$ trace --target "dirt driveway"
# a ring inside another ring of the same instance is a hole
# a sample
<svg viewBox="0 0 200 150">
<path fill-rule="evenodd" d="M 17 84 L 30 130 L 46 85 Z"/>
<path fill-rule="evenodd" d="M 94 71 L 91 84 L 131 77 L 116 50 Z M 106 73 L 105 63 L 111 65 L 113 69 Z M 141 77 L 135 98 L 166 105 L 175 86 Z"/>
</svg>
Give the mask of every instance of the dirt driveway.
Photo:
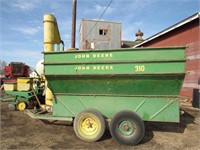
<svg viewBox="0 0 200 150">
<path fill-rule="evenodd" d="M 192 107 L 188 104 L 182 104 L 181 108 L 184 110 L 184 114 L 181 117 L 181 123 L 145 123 L 146 133 L 144 138 L 141 143 L 135 146 L 127 146 L 121 145 L 115 142 L 111 137 L 108 131 L 105 134 L 101 140 L 97 142 L 91 143 L 84 142 L 77 138 L 74 132 L 71 124 L 66 122 L 52 122 L 39 120 L 35 120 L 31 118 L 26 114 L 22 111 L 12 111 L 7 108 L 8 103 L 3 102 L 5 103 L 1 103 L 1 145 L 0 149 L 65 149 L 129 149 L 139 150 L 152 149 L 167 149 L 165 150 L 174 149 L 189 149 L 194 150 L 200 149 L 200 110 Z"/>
</svg>

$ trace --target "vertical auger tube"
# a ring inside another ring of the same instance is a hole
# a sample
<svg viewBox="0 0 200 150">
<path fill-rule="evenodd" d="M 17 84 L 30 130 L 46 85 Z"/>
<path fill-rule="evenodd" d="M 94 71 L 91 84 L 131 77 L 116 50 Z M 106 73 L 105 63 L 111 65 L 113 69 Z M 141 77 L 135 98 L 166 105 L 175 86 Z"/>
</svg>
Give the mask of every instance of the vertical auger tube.
<svg viewBox="0 0 200 150">
<path fill-rule="evenodd" d="M 55 33 L 54 35 L 55 31 L 54 32 L 55 28 L 54 29 L 55 22 L 55 17 L 53 15 L 49 14 L 45 14 L 44 17 L 44 52 L 50 52 L 54 51 L 54 43 Z"/>
<path fill-rule="evenodd" d="M 60 36 L 58 28 L 55 17 L 53 15 L 49 14 L 45 14 L 44 17 L 44 52 L 50 52 L 54 51 L 54 44 L 58 44 L 61 42 L 57 42 L 60 40 Z M 46 106 L 50 106 L 51 108 L 52 104 L 53 95 L 51 91 L 47 86 L 47 82 L 46 80 L 45 87 L 46 85 L 45 98 L 45 102 Z"/>
<path fill-rule="evenodd" d="M 50 52 L 54 51 L 54 44 L 60 44 L 61 42 L 60 34 L 59 31 L 58 26 L 56 20 L 56 19 L 53 15 L 49 14 L 45 14 L 44 17 L 44 52 Z"/>
</svg>

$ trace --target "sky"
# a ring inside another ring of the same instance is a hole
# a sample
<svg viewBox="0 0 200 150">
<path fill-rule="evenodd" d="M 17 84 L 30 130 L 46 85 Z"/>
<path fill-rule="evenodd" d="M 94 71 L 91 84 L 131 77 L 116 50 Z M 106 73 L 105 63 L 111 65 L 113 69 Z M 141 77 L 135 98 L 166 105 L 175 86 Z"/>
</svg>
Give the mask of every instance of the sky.
<svg viewBox="0 0 200 150">
<path fill-rule="evenodd" d="M 14 61 L 17 62 L 23 62 L 34 68 L 36 66 L 37 62 L 43 59 L 42 50 L 43 52 L 43 15 L 48 13 L 52 14 L 56 17 L 61 37 L 65 44 L 65 49 L 70 48 L 71 44 L 71 24 L 72 4 L 72 0 L 0 0 L 0 60 L 9 63 Z M 128 40 L 133 41 L 136 39 L 135 34 L 139 28 L 144 34 L 143 38 L 145 39 L 167 28 L 200 11 L 200 0 L 113 0 L 101 19 L 107 21 L 122 22 L 122 40 Z M 111 0 L 77 0 L 76 47 L 79 47 L 79 27 L 82 19 L 98 19 L 110 2 Z"/>
</svg>

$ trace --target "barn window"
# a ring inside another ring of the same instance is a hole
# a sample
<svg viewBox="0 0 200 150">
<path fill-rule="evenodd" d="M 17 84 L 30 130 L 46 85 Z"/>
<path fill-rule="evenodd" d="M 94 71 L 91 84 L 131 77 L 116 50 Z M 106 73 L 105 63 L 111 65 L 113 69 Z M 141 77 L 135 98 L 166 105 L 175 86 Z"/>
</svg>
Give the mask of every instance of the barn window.
<svg viewBox="0 0 200 150">
<path fill-rule="evenodd" d="M 100 29 L 99 31 L 99 35 L 107 35 L 108 30 L 106 29 Z"/>
</svg>

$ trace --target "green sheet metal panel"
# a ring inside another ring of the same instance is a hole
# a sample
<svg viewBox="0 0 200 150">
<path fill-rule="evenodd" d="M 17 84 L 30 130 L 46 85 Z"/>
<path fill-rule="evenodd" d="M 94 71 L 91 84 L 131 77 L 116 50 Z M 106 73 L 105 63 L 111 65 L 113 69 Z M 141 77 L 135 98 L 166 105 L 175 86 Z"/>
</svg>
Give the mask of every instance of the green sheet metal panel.
<svg viewBox="0 0 200 150">
<path fill-rule="evenodd" d="M 94 108 L 98 110 L 108 118 L 112 118 L 115 113 L 121 110 L 132 110 L 139 114 L 143 120 L 150 121 L 158 121 L 179 122 L 179 111 L 178 100 L 171 96 L 177 96 L 179 93 L 185 73 L 185 48 L 181 47 L 176 48 L 155 48 L 133 49 L 108 50 L 96 51 L 81 51 L 44 53 L 44 65 L 45 75 L 48 81 L 48 85 L 54 94 L 53 109 L 53 116 L 73 117 L 82 110 L 88 108 Z"/>
<path fill-rule="evenodd" d="M 139 95 L 177 95 L 179 94 L 179 90 L 182 84 L 182 81 L 184 77 L 184 75 L 180 76 L 128 76 L 122 77 L 114 76 L 116 77 L 111 76 L 99 77 L 48 77 L 49 82 L 50 80 L 49 86 L 56 94 L 59 93 L 90 94 L 118 94 Z"/>
<path fill-rule="evenodd" d="M 173 48 L 156 48 L 134 49 L 129 49 L 93 51 L 54 52 L 50 53 L 44 53 L 45 59 L 45 73 L 46 77 L 49 82 L 49 86 L 54 93 L 69 93 L 100 94 L 114 94 L 147 95 L 178 95 L 180 87 L 181 87 L 185 72 L 185 52 L 183 47 Z"/>
<path fill-rule="evenodd" d="M 106 75 L 113 74 L 119 74 L 117 75 L 123 74 L 121 75 L 128 74 L 167 74 L 184 73 L 185 71 L 185 63 L 183 62 L 160 62 L 132 63 L 123 63 L 117 62 L 119 63 L 115 63 L 97 64 L 99 63 L 91 64 L 69 65 L 63 64 L 59 64 L 45 65 L 45 74 L 48 75 L 76 75 L 80 74 L 82 75 L 93 74 L 91 75 L 100 74 Z"/>
<path fill-rule="evenodd" d="M 185 52 L 183 46 L 182 48 L 166 48 L 136 49 L 125 49 L 115 50 L 93 51 L 88 51 L 58 52 L 44 53 L 45 66 L 44 70 L 46 76 L 51 75 L 97 75 L 116 74 L 114 75 L 135 74 L 173 74 L 180 73 L 184 74 L 185 70 Z"/>
<path fill-rule="evenodd" d="M 179 103 L 177 98 L 171 97 L 126 97 L 104 96 L 71 96 L 63 94 L 57 94 L 55 100 L 54 99 L 53 110 L 53 115 L 56 116 L 69 117 L 74 117 L 81 111 L 88 108 L 93 108 L 99 110 L 107 119 L 111 119 L 118 111 L 123 110 L 131 110 L 135 112 L 145 121 L 153 121 L 174 122 L 178 122 L 179 120 Z"/>
<path fill-rule="evenodd" d="M 102 62 L 109 61 L 109 62 L 118 60 L 119 61 L 130 61 L 130 60 L 138 62 L 151 61 L 155 61 L 176 60 L 181 60 L 185 59 L 185 47 L 172 47 L 168 48 L 150 48 L 130 49 L 123 49 L 107 50 L 87 51 L 74 51 L 56 52 L 52 52 L 44 53 L 45 59 L 45 64 L 52 63 L 83 63 Z"/>
</svg>

